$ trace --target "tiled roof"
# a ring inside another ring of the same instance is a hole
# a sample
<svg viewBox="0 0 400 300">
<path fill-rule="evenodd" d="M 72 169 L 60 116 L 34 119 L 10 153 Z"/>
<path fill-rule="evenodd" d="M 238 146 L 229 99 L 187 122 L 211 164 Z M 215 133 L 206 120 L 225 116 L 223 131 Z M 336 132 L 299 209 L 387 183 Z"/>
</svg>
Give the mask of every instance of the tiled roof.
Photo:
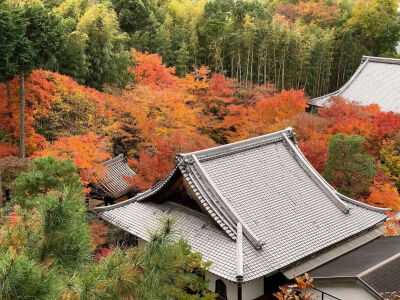
<svg viewBox="0 0 400 300">
<path fill-rule="evenodd" d="M 134 185 L 126 181 L 126 178 L 133 177 L 135 173 L 127 164 L 122 153 L 114 158 L 101 164 L 106 168 L 104 177 L 99 180 L 99 184 L 102 191 L 108 196 L 115 199 L 125 195 L 134 189 Z"/>
<path fill-rule="evenodd" d="M 391 237 L 380 237 L 348 253 L 325 264 L 308 273 L 315 279 L 334 279 L 353 278 L 359 280 L 378 294 L 395 291 L 400 293 L 400 236 L 395 236 Z"/>
<path fill-rule="evenodd" d="M 251 139 L 231 144 L 191 153 L 178 155 L 175 169 L 167 178 L 152 189 L 124 202 L 112 206 L 95 209 L 102 218 L 146 240 L 147 230 L 157 225 L 157 217 L 162 214 L 178 215 L 177 228 L 192 246 L 193 250 L 201 252 L 204 258 L 213 262 L 211 272 L 235 282 L 237 224 L 242 223 L 243 233 L 244 282 L 275 272 L 368 230 L 386 218 L 384 210 L 365 205 L 338 194 L 311 166 L 301 153 L 294 141 L 294 132 L 290 128 L 285 130 Z M 183 182 L 189 193 L 199 203 L 205 215 L 193 214 L 188 210 L 176 208 L 167 203 L 157 204 L 151 202 L 155 195 L 163 195 L 179 177 L 183 178 Z"/>
<path fill-rule="evenodd" d="M 351 78 L 342 88 L 337 91 L 327 95 L 309 100 L 308 104 L 319 107 L 328 105 L 330 97 L 335 96 L 341 96 L 345 99 L 358 102 L 362 105 L 377 104 L 381 107 L 382 111 L 387 111 L 400 112 L 400 59 L 384 58 L 364 56 L 359 67 Z"/>
</svg>

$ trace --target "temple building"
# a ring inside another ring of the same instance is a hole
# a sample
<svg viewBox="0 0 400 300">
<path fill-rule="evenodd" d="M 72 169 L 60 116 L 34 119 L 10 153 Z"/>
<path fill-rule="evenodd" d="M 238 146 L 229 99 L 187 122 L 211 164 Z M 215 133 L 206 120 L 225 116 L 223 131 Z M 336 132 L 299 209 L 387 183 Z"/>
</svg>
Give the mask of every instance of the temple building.
<svg viewBox="0 0 400 300">
<path fill-rule="evenodd" d="M 301 275 L 317 268 L 382 236 L 381 227 L 386 218 L 385 209 L 369 206 L 340 194 L 324 180 L 305 158 L 296 143 L 294 130 L 288 129 L 254 138 L 209 149 L 177 155 L 174 169 L 167 177 L 152 188 L 126 201 L 109 206 L 94 209 L 101 218 L 137 237 L 140 245 L 147 241 L 151 230 L 158 227 L 160 217 L 175 217 L 175 232 L 189 242 L 193 250 L 202 254 L 204 260 L 213 262 L 207 275 L 210 290 L 218 292 L 221 299 L 274 299 L 272 293 L 295 276 Z M 323 296 L 323 288 L 315 290 Z"/>
<path fill-rule="evenodd" d="M 135 195 L 135 188 L 133 184 L 129 182 L 129 179 L 133 178 L 136 174 L 128 165 L 123 154 L 121 154 L 101 164 L 105 167 L 104 173 L 99 175 L 99 179 L 94 185 L 90 194 L 90 198 L 99 200 L 107 205 L 122 201 L 132 197 Z"/>
<path fill-rule="evenodd" d="M 400 59 L 385 58 L 364 56 L 363 57 L 360 65 L 354 74 L 346 84 L 338 90 L 332 93 L 316 98 L 309 100 L 308 103 L 311 107 L 321 107 L 329 105 L 329 99 L 333 96 L 340 96 L 350 101 L 355 101 L 363 105 L 378 104 L 382 111 L 392 111 L 400 114 Z"/>
</svg>

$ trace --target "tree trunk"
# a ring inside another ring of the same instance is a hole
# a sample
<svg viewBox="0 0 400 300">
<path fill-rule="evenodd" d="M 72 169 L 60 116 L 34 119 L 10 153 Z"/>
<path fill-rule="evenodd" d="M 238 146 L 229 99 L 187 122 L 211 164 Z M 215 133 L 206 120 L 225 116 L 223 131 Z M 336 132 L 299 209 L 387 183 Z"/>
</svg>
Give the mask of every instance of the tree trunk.
<svg viewBox="0 0 400 300">
<path fill-rule="evenodd" d="M 2 173 L 0 170 L 0 207 L 3 207 L 4 205 L 3 199 L 2 188 L 2 183 L 1 179 Z"/>
<path fill-rule="evenodd" d="M 10 89 L 10 82 L 8 79 L 5 84 L 6 85 L 7 97 L 7 101 L 8 99 L 7 104 L 8 106 L 10 103 L 11 92 Z"/>
<path fill-rule="evenodd" d="M 24 78 L 24 72 L 20 70 L 20 155 L 22 159 L 25 159 L 25 99 Z"/>
</svg>

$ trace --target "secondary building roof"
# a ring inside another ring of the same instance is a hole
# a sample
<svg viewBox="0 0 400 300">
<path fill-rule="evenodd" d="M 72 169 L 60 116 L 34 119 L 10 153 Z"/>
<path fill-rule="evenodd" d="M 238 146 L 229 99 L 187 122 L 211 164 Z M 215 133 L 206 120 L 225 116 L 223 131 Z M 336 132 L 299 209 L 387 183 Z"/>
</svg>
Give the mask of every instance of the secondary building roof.
<svg viewBox="0 0 400 300">
<path fill-rule="evenodd" d="M 105 195 L 113 199 L 117 199 L 125 195 L 134 190 L 134 185 L 126 180 L 127 178 L 131 178 L 136 174 L 128 165 L 123 154 L 121 154 L 101 164 L 106 168 L 106 169 L 103 177 L 99 180 L 98 185 Z"/>
<path fill-rule="evenodd" d="M 317 280 L 328 279 L 348 279 L 352 278 L 360 281 L 367 288 L 379 295 L 390 292 L 400 292 L 400 236 L 395 236 L 391 237 L 380 237 L 348 253 L 325 264 L 309 272 L 310 276 Z"/>
<path fill-rule="evenodd" d="M 177 216 L 176 230 L 191 244 L 194 251 L 201 252 L 205 260 L 213 261 L 210 272 L 236 282 L 237 270 L 236 260 L 243 258 L 243 272 L 244 282 L 266 275 L 271 274 L 373 228 L 387 217 L 384 210 L 366 205 L 338 194 L 311 166 L 300 151 L 296 144 L 293 130 L 289 128 L 285 130 L 231 144 L 177 156 L 174 170 L 162 181 L 149 190 L 127 201 L 107 207 L 95 209 L 103 219 L 145 240 L 149 239 L 149 230 L 157 226 L 159 216 Z M 173 191 L 179 187 L 184 187 L 199 211 L 195 211 L 174 203 Z M 242 242 L 243 252 L 241 258 L 236 249 L 238 242 Z M 243 240 L 238 241 L 238 232 L 239 222 L 243 232 Z"/>
<path fill-rule="evenodd" d="M 362 105 L 377 104 L 380 106 L 382 111 L 391 111 L 400 113 L 400 59 L 385 58 L 364 56 L 359 67 L 347 83 L 340 89 L 330 94 L 309 100 L 308 104 L 319 107 L 328 105 L 329 99 L 333 96 L 341 96 L 345 99 L 358 102 Z"/>
</svg>

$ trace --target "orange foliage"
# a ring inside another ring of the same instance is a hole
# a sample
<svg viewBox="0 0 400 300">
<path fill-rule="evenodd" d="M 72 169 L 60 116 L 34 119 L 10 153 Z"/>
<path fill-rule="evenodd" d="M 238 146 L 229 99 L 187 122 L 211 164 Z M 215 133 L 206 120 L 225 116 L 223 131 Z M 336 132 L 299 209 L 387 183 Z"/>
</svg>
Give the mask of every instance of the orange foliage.
<svg viewBox="0 0 400 300">
<path fill-rule="evenodd" d="M 108 232 L 108 228 L 106 224 L 96 221 L 89 225 L 90 232 L 91 236 L 91 251 L 95 251 L 98 247 L 103 245 L 106 241 L 106 237 Z"/>
<path fill-rule="evenodd" d="M 294 279 L 295 283 L 284 286 L 279 287 L 280 291 L 273 294 L 278 300 L 293 300 L 291 299 L 300 300 L 310 300 L 314 293 L 309 290 L 313 288 L 313 279 L 306 272 L 305 275 L 300 277 L 295 277 Z"/>
<path fill-rule="evenodd" d="M 314 23 L 321 26 L 330 24 L 334 22 L 339 18 L 340 14 L 340 7 L 336 5 L 328 5 L 323 2 L 305 2 L 301 1 L 297 4 L 292 4 L 288 3 L 284 4 L 280 4 L 276 7 L 275 11 L 277 19 L 284 23 L 290 22 L 294 22 L 301 17 L 305 22 L 310 23 Z M 278 17 L 283 15 L 284 19 Z"/>
<path fill-rule="evenodd" d="M 302 90 L 294 91 L 296 90 L 283 90 L 271 98 L 259 101 L 253 106 L 236 106 L 232 107 L 222 123 L 222 125 L 225 129 L 234 128 L 234 131 L 230 133 L 229 140 L 239 140 L 271 132 L 286 126 L 289 119 L 304 111 L 307 105 L 306 103 L 307 99 L 304 95 L 304 91 Z"/>
<path fill-rule="evenodd" d="M 91 182 L 96 182 L 99 176 L 104 171 L 104 167 L 100 163 L 111 158 L 109 152 L 107 151 L 109 139 L 107 138 L 100 138 L 95 134 L 91 132 L 82 136 L 76 136 L 61 138 L 41 151 L 38 151 L 34 153 L 33 157 L 42 156 L 53 156 L 60 159 L 72 158 L 75 164 L 79 168 L 81 182 L 85 185 L 87 185 Z"/>
<path fill-rule="evenodd" d="M 383 172 L 379 171 L 375 177 L 373 185 L 369 188 L 370 194 L 369 198 L 364 201 L 368 204 L 375 206 L 393 209 L 394 210 L 400 210 L 400 196 L 396 187 L 394 184 Z"/>
<path fill-rule="evenodd" d="M 33 72 L 25 82 L 26 98 L 25 117 L 26 149 L 28 154 L 41 147 L 45 143 L 45 139 L 35 131 L 34 126 L 36 121 L 35 114 L 46 114 L 50 107 L 50 101 L 54 94 L 55 86 L 52 82 L 48 81 L 41 76 L 39 72 Z M 6 101 L 0 101 L 0 125 L 1 130 L 8 134 L 12 145 L 18 145 L 20 125 L 19 122 L 20 117 L 19 104 L 19 80 L 16 78 L 10 82 L 11 94 L 8 100 L 5 84 L 0 84 L 0 99 L 6 99 Z"/>
<path fill-rule="evenodd" d="M 138 159 L 133 159 L 129 160 L 129 164 L 136 170 L 138 174 L 132 180 L 128 179 L 131 182 L 140 190 L 144 190 L 150 188 L 155 183 L 162 179 L 173 169 L 175 157 L 177 153 L 184 153 L 206 148 L 213 146 L 212 142 L 206 137 L 196 134 L 192 135 L 181 132 L 176 132 L 166 139 L 158 139 L 154 140 L 154 144 L 150 147 L 140 152 Z"/>
<path fill-rule="evenodd" d="M 135 78 L 137 82 L 145 84 L 151 84 L 155 88 L 161 88 L 174 85 L 176 77 L 173 75 L 175 72 L 175 67 L 167 67 L 162 63 L 162 59 L 159 55 L 155 54 L 142 53 L 132 48 L 132 55 L 138 64 L 132 69 L 135 74 Z"/>
</svg>

